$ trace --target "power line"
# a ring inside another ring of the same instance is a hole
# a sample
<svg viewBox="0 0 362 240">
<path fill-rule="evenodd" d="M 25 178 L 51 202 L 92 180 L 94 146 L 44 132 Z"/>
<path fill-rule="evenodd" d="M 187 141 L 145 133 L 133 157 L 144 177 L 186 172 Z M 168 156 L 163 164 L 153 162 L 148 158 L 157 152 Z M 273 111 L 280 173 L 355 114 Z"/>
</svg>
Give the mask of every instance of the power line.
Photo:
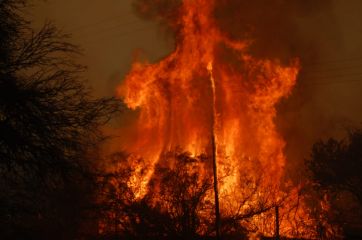
<svg viewBox="0 0 362 240">
<path fill-rule="evenodd" d="M 318 67 L 309 67 L 303 68 L 303 65 L 302 68 L 302 72 L 309 73 L 313 73 L 328 72 L 332 72 L 344 70 L 351 70 L 358 69 L 358 70 L 362 69 L 362 61 L 360 62 L 355 62 L 354 64 L 350 64 L 334 66 L 330 66 Z"/>
<path fill-rule="evenodd" d="M 362 83 L 362 74 L 354 76 L 356 77 L 360 77 L 358 79 L 354 78 L 351 78 L 342 80 L 326 81 L 321 81 L 307 82 L 303 82 L 299 85 L 305 87 L 306 85 L 306 87 L 322 85 L 339 84 L 343 84 L 358 83 Z M 327 79 L 332 79 L 330 78 L 324 78 Z"/>
<path fill-rule="evenodd" d="M 345 74 L 336 74 L 330 75 L 326 74 L 322 75 L 324 74 L 318 75 L 305 75 L 302 77 L 307 78 L 317 78 L 321 79 L 328 78 L 341 78 L 346 77 L 361 76 L 362 74 L 362 72 L 359 72 L 347 74 L 350 72 L 346 72 Z"/>
<path fill-rule="evenodd" d="M 331 60 L 318 62 L 312 63 L 309 64 L 309 63 L 303 65 L 302 67 L 305 66 L 305 67 L 327 65 L 331 65 L 343 63 L 347 63 L 352 62 L 357 60 L 358 62 L 362 62 L 362 56 L 358 55 L 356 55 L 354 56 L 349 58 L 333 59 Z"/>
<path fill-rule="evenodd" d="M 331 79 L 351 77 L 361 77 L 361 79 L 352 79 L 340 81 L 317 81 L 310 83 L 302 83 L 303 86 L 325 85 L 328 84 L 340 84 L 355 83 L 362 82 L 362 73 L 358 72 L 352 73 L 345 70 L 352 70 L 362 66 L 362 56 L 354 56 L 356 57 L 341 59 L 335 59 L 328 61 L 319 62 L 311 64 L 301 65 L 306 67 L 305 74 L 301 76 L 304 78 L 325 79 Z M 134 21 L 124 22 L 116 25 L 109 28 L 104 29 L 93 34 L 89 33 L 88 35 L 94 35 L 99 36 L 99 33 L 103 33 L 130 24 L 140 22 L 139 20 L 132 20 Z M 141 31 L 148 29 L 151 30 L 150 26 L 144 26 L 142 27 L 136 28 L 130 31 L 121 32 L 118 34 L 114 34 L 107 37 L 124 37 L 133 33 Z M 79 29 L 94 26 L 107 21 L 108 20 L 113 19 L 118 16 L 113 16 L 113 17 L 102 20 L 95 23 L 79 27 L 74 29 Z M 96 41 L 91 41 L 86 44 L 93 44 L 105 39 L 97 39 Z M 320 68 L 314 71 L 308 70 L 316 67 Z M 311 75 L 307 73 L 320 73 L 320 75 Z M 352 64 L 345 65 L 345 63 L 351 63 L 357 65 L 350 65 Z M 341 72 L 341 74 L 335 74 L 335 72 Z M 336 65 L 338 63 L 337 67 L 332 67 Z M 329 75 L 330 72 L 333 75 Z"/>
</svg>

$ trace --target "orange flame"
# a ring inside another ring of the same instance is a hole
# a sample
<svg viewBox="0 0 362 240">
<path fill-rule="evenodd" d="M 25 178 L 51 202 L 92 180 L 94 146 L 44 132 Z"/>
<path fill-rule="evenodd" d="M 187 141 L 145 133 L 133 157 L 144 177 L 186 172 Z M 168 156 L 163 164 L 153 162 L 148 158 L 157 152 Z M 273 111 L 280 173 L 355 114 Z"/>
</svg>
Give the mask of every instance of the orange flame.
<svg viewBox="0 0 362 240">
<path fill-rule="evenodd" d="M 263 173 L 277 184 L 282 175 L 285 162 L 283 151 L 285 143 L 276 130 L 274 119 L 276 115 L 275 106 L 281 98 L 289 94 L 295 83 L 299 67 L 295 61 L 289 67 L 282 67 L 278 61 L 256 59 L 246 53 L 248 42 L 230 40 L 219 28 L 212 19 L 213 2 L 209 0 L 185 0 L 182 6 L 179 39 L 175 51 L 162 61 L 156 64 L 134 63 L 131 71 L 122 85 L 118 89 L 119 95 L 123 97 L 129 108 L 140 110 L 136 134 L 136 141 L 129 144 L 128 149 L 146 158 L 151 166 L 155 165 L 161 153 L 175 148 L 179 146 L 195 155 L 209 152 L 213 114 L 215 113 L 217 147 L 219 156 L 227 156 L 227 162 L 219 158 L 219 165 L 229 165 L 239 168 L 234 174 L 246 167 L 240 160 L 246 157 L 260 160 Z M 150 172 L 145 180 L 145 185 L 152 174 L 152 166 Z M 215 94 L 215 111 L 212 103 Z M 212 80 L 210 85 L 210 76 Z"/>
<path fill-rule="evenodd" d="M 133 176 L 133 182 L 141 182 L 141 186 L 137 191 L 137 196 L 142 198 L 147 192 L 147 185 L 153 174 L 155 166 L 163 153 L 180 147 L 195 156 L 203 153 L 210 154 L 212 132 L 215 136 L 219 176 L 225 176 L 219 185 L 221 198 L 231 198 L 228 203 L 238 202 L 238 196 L 244 192 L 227 194 L 240 185 L 241 176 L 247 175 L 256 180 L 262 173 L 261 184 L 265 188 L 277 189 L 270 197 L 276 202 L 280 196 L 279 190 L 286 160 L 283 151 L 285 142 L 277 131 L 275 123 L 276 105 L 283 97 L 287 97 L 295 85 L 299 69 L 298 61 L 294 60 L 287 66 L 283 66 L 278 60 L 258 59 L 247 53 L 250 41 L 238 41 L 232 39 L 220 29 L 213 19 L 214 2 L 210 0 L 184 0 L 180 10 L 180 18 L 178 23 L 177 40 L 175 51 L 158 63 L 153 64 L 136 62 L 124 82 L 118 89 L 118 95 L 123 97 L 129 108 L 140 111 L 135 132 L 136 137 L 125 146 L 127 150 L 144 158 L 149 167 L 147 173 Z"/>
</svg>

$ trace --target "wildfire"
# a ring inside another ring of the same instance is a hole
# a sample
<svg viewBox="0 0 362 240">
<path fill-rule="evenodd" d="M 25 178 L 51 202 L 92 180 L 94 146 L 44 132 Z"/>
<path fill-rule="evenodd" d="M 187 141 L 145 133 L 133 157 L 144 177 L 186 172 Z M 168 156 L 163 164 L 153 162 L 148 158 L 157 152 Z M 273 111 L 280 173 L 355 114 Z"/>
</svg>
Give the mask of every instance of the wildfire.
<svg viewBox="0 0 362 240">
<path fill-rule="evenodd" d="M 213 17 L 215 3 L 211 0 L 184 0 L 179 11 L 179 18 L 177 24 L 176 46 L 174 52 L 160 62 L 153 64 L 136 62 L 122 84 L 118 87 L 118 95 L 123 97 L 129 108 L 137 110 L 139 114 L 134 133 L 135 137 L 125 147 L 128 151 L 140 156 L 147 162 L 148 168 L 146 173 L 133 176 L 132 181 L 142 183 L 136 194 L 140 198 L 147 193 L 149 182 L 153 175 L 155 166 L 163 153 L 170 151 L 179 147 L 195 156 L 203 153 L 211 154 L 212 134 L 215 134 L 215 140 L 218 170 L 218 174 L 222 179 L 219 184 L 221 211 L 227 212 L 238 204 L 249 189 L 242 189 L 245 178 L 250 179 L 260 184 L 256 196 L 276 202 L 282 197 L 280 186 L 286 160 L 283 151 L 285 142 L 278 132 L 274 121 L 276 116 L 276 104 L 283 98 L 288 96 L 295 85 L 299 69 L 298 61 L 292 59 L 288 67 L 273 59 L 257 59 L 247 52 L 252 40 L 234 40 L 219 28 Z M 244 208 L 250 207 L 258 199 L 250 199 L 251 204 L 245 204 Z M 260 217 L 254 221 L 262 221 Z M 211 168 L 204 171 L 212 171 Z"/>
</svg>

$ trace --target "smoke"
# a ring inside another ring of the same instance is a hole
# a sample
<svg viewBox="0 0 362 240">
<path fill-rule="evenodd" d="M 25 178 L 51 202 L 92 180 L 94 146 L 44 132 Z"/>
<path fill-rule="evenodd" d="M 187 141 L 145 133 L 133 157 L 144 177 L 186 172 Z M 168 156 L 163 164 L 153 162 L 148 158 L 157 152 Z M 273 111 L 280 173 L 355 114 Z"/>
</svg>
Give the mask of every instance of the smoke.
<svg viewBox="0 0 362 240">
<path fill-rule="evenodd" d="M 328 65 L 330 60 L 344 58 L 344 47 L 348 41 L 342 36 L 341 18 L 344 18 L 346 13 L 339 10 L 341 3 L 331 0 L 296 0 L 292 1 L 284 0 L 215 0 L 214 19 L 220 30 L 230 38 L 237 40 L 247 40 L 251 43 L 248 52 L 258 58 L 276 59 L 288 65 L 295 58 L 299 58 L 301 69 L 297 84 L 291 96 L 279 104 L 277 122 L 280 131 L 287 141 L 286 152 L 288 160 L 287 168 L 291 174 L 302 166 L 303 160 L 307 158 L 311 145 L 319 138 L 334 135 L 350 122 L 348 118 L 354 119 L 362 117 L 354 114 L 356 108 L 349 108 L 350 112 L 344 111 L 345 105 L 349 105 L 357 98 L 350 98 L 336 99 L 335 95 L 345 96 L 350 89 L 349 87 L 332 91 L 333 86 L 329 86 L 331 75 L 325 76 L 326 73 L 331 73 L 326 68 L 335 67 Z M 177 38 L 179 6 L 183 2 L 180 0 L 134 0 L 133 5 L 137 14 L 143 18 L 155 21 L 164 26 L 167 32 Z M 337 109 L 332 110 L 331 102 L 340 102 Z M 326 88 L 322 88 L 319 84 L 326 77 Z M 352 5 L 357 9 L 362 5 L 356 0 Z M 346 77 L 341 76 L 340 81 L 346 81 Z"/>
<path fill-rule="evenodd" d="M 286 150 L 287 160 L 287 176 L 295 178 L 303 165 L 303 160 L 307 158 L 311 146 L 315 140 L 323 135 L 329 135 L 340 120 L 334 116 L 322 114 L 320 109 L 324 106 L 316 107 L 314 99 L 320 95 L 320 89 L 310 86 L 304 87 L 308 84 L 314 84 L 319 81 L 318 77 L 310 76 L 309 71 L 318 71 L 323 66 L 315 66 L 319 62 L 324 61 L 330 53 L 330 49 L 337 50 L 341 45 L 340 31 L 337 27 L 333 1 L 329 0 L 300 0 L 288 1 L 278 0 L 266 1 L 262 0 L 250 1 L 227 0 L 223 1 L 217 1 L 215 14 L 215 18 L 220 28 L 231 37 L 237 39 L 249 39 L 252 43 L 249 49 L 249 53 L 259 58 L 277 59 L 286 64 L 296 57 L 300 60 L 301 70 L 296 86 L 291 97 L 279 104 L 277 122 L 281 133 L 287 142 Z"/>
<path fill-rule="evenodd" d="M 143 18 L 151 20 L 156 20 L 163 24 L 170 25 L 175 24 L 177 21 L 178 11 L 182 3 L 182 0 L 137 0 L 133 2 L 133 7 L 138 15 Z"/>
<path fill-rule="evenodd" d="M 271 1 L 258 0 L 254 1 L 245 1 L 229 0 L 227 1 L 217 1 L 215 17 L 221 29 L 226 32 L 232 37 L 238 39 L 249 39 L 253 42 L 249 50 L 255 55 L 262 58 L 277 58 L 283 61 L 289 61 L 290 58 L 297 57 L 303 60 L 310 60 L 312 56 L 316 53 L 316 47 L 319 45 L 315 36 L 302 34 L 307 26 L 311 32 L 315 27 L 322 28 L 325 23 L 331 24 L 332 16 L 328 16 L 331 9 L 331 0 L 311 1 L 300 0 L 290 1 L 273 0 Z M 309 26 L 303 25 L 303 20 L 307 18 L 312 18 L 326 14 L 325 19 L 320 21 L 314 26 Z"/>
<path fill-rule="evenodd" d="M 219 0 L 215 2 L 214 18 L 221 31 L 226 34 L 231 38 L 237 40 L 248 40 L 252 41 L 249 51 L 255 55 L 262 58 L 276 58 L 283 61 L 288 61 L 294 57 L 309 61 L 315 59 L 318 54 L 320 44 L 326 40 L 331 41 L 338 41 L 338 31 L 335 31 L 334 17 L 332 0 L 296 0 L 292 1 L 280 0 L 269 0 L 271 1 L 259 0 L 252 1 L 244 0 Z M 156 21 L 176 31 L 177 31 L 178 10 L 183 0 L 134 0 L 133 6 L 137 14 L 142 18 Z"/>
</svg>

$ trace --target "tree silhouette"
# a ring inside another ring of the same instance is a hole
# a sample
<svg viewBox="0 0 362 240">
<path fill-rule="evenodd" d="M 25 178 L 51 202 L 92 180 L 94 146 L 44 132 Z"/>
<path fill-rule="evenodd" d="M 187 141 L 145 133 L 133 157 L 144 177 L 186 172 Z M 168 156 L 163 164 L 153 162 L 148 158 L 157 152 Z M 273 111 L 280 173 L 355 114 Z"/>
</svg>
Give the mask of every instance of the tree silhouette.
<svg viewBox="0 0 362 240">
<path fill-rule="evenodd" d="M 76 231 L 82 205 L 91 191 L 91 179 L 89 160 L 93 157 L 88 153 L 104 139 L 99 127 L 110 121 L 112 114 L 119 110 L 120 103 L 111 98 L 93 99 L 89 89 L 84 86 L 81 75 L 85 68 L 73 60 L 81 53 L 77 46 L 67 42 L 68 36 L 63 34 L 50 23 L 46 23 L 39 32 L 34 32 L 23 16 L 23 11 L 28 4 L 26 0 L 5 0 L 0 2 L 0 178 L 0 206 L 1 238 L 42 239 L 69 239 Z M 54 232 L 60 232 L 53 236 Z"/>
<path fill-rule="evenodd" d="M 120 238 L 129 239 L 215 239 L 215 232 L 214 205 L 211 164 L 211 160 L 207 155 L 193 156 L 189 153 L 176 150 L 164 153 L 160 158 L 154 169 L 152 177 L 148 183 L 146 196 L 140 197 L 136 194 L 140 188 L 142 177 L 147 171 L 147 167 L 142 159 L 129 154 L 122 153 L 114 154 L 107 166 L 115 166 L 107 173 L 99 177 L 98 207 L 99 211 L 98 217 L 101 227 L 100 239 L 116 239 Z M 274 193 L 273 188 L 262 189 L 261 176 L 251 177 L 246 173 L 240 176 L 240 184 L 227 194 L 237 196 L 237 202 L 231 207 L 226 196 L 222 196 L 221 232 L 224 239 L 246 239 L 249 231 L 258 231 L 258 227 L 253 225 L 251 219 L 265 213 L 273 220 L 274 208 L 283 201 L 275 202 L 271 200 Z M 223 181 L 225 176 L 221 176 L 221 183 Z"/>
<path fill-rule="evenodd" d="M 349 131 L 347 139 L 340 140 L 336 140 L 332 138 L 325 142 L 320 141 L 313 145 L 313 147 L 310 160 L 307 163 L 312 175 L 312 179 L 321 187 L 333 191 L 347 191 L 354 195 L 361 205 L 362 203 L 362 130 L 357 129 Z"/>
<path fill-rule="evenodd" d="M 345 236 L 352 239 L 359 239 L 362 235 L 362 228 L 360 220 L 362 216 L 362 129 L 353 129 L 348 132 L 347 138 L 340 140 L 331 138 L 326 141 L 319 141 L 313 145 L 310 159 L 306 161 L 315 190 L 314 195 L 314 199 L 320 202 L 314 209 L 318 214 L 319 219 L 324 218 L 329 224 L 337 226 L 343 229 Z"/>
<path fill-rule="evenodd" d="M 181 152 L 176 150 L 175 152 L 168 152 L 162 157 L 155 171 L 154 176 L 150 183 L 150 193 L 145 197 L 152 199 L 151 205 L 159 209 L 168 215 L 173 225 L 170 235 L 176 239 L 198 239 L 202 236 L 207 236 L 215 230 L 213 222 L 214 210 L 213 203 L 206 196 L 212 196 L 212 178 L 211 171 L 205 170 L 210 167 L 211 159 L 203 155 L 193 157 L 188 153 Z"/>
<path fill-rule="evenodd" d="M 132 181 L 132 176 L 136 175 L 139 168 L 146 167 L 141 159 L 135 158 L 130 155 L 120 154 L 114 156 L 119 167 L 103 177 L 100 185 L 101 189 L 98 195 L 101 200 L 99 204 L 104 210 L 101 221 L 105 226 L 105 236 L 122 236 L 127 239 L 203 239 L 201 232 L 213 231 L 213 225 L 209 224 L 214 220 L 208 218 L 213 210 L 213 208 L 210 202 L 205 201 L 206 194 L 212 190 L 211 179 L 201 178 L 198 171 L 205 160 L 204 156 L 196 157 L 191 157 L 188 153 L 172 152 L 165 154 L 161 160 L 162 164 L 157 165 L 153 176 L 148 187 L 148 193 L 142 198 L 137 198 L 134 194 L 138 190 L 137 182 Z M 142 172 L 138 175 L 142 176 Z M 202 213 L 205 214 L 202 218 Z"/>
</svg>

